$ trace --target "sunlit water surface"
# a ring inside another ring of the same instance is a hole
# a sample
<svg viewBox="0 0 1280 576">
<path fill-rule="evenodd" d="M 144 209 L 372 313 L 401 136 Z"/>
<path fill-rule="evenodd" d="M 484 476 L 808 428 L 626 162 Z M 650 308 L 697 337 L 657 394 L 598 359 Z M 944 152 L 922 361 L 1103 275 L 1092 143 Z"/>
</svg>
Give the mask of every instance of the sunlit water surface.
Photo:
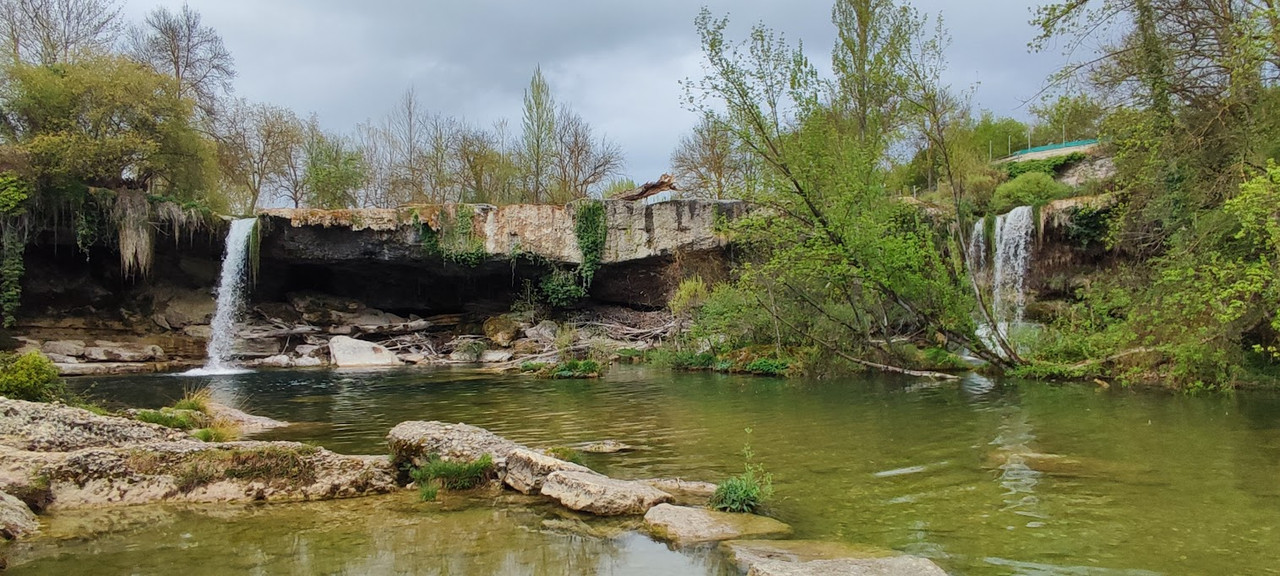
<svg viewBox="0 0 1280 576">
<path fill-rule="evenodd" d="M 998 384 L 974 375 L 959 384 L 870 377 L 823 381 L 789 381 L 625 367 L 598 381 L 558 382 L 448 370 L 268 372 L 209 378 L 158 376 L 77 380 L 74 385 L 98 397 L 136 405 L 167 405 L 191 387 L 210 385 L 220 395 L 236 398 L 248 411 L 296 423 L 263 438 L 307 441 L 344 453 L 384 453 L 386 430 L 406 419 L 471 423 L 538 448 L 611 438 L 637 447 L 636 452 L 587 456 L 586 464 L 618 478 L 671 477 L 715 481 L 743 469 L 742 447 L 749 442 L 757 462 L 772 472 L 777 495 L 768 512 L 795 527 L 797 537 L 871 545 L 930 557 L 952 574 L 1099 575 L 1192 574 L 1273 574 L 1280 570 L 1280 395 L 1247 392 L 1230 397 L 1195 397 L 1024 382 Z M 48 534 L 11 552 L 12 574 L 71 574 L 92 566 L 97 573 L 184 574 L 730 574 L 733 570 L 711 549 L 674 552 L 614 522 L 589 522 L 538 502 L 505 495 L 497 507 L 481 497 L 450 496 L 441 504 L 420 504 L 408 493 L 379 498 L 298 505 L 207 507 L 150 507 L 88 515 L 73 512 L 50 517 Z"/>
</svg>

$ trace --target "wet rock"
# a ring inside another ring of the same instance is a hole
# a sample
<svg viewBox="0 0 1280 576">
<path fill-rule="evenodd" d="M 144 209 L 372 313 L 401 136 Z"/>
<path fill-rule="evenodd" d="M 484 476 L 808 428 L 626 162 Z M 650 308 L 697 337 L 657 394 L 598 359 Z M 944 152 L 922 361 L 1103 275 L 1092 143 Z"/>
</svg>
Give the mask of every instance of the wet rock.
<svg viewBox="0 0 1280 576">
<path fill-rule="evenodd" d="M 645 513 L 645 522 L 651 534 L 660 539 L 683 545 L 747 538 L 771 538 L 788 536 L 792 530 L 788 525 L 770 518 L 748 514 L 727 513 L 698 508 L 659 504 Z"/>
<path fill-rule="evenodd" d="M 158 372 L 177 367 L 179 365 L 168 363 L 128 362 L 92 362 L 60 363 L 54 362 L 55 367 L 59 370 L 59 374 L 66 377 L 127 374 L 137 374 Z"/>
<path fill-rule="evenodd" d="M 277 355 L 257 360 L 252 363 L 255 366 L 263 367 L 286 368 L 294 366 L 294 360 L 287 355 Z"/>
<path fill-rule="evenodd" d="M 324 365 L 324 361 L 318 358 L 307 356 L 293 359 L 293 366 L 301 368 L 306 367 L 318 367 Z"/>
<path fill-rule="evenodd" d="M 487 350 L 480 354 L 479 361 L 482 363 L 502 363 L 511 361 L 514 356 L 513 352 L 509 350 Z"/>
<path fill-rule="evenodd" d="M 520 327 L 511 319 L 504 316 L 492 317 L 484 321 L 483 325 L 483 329 L 485 336 L 497 345 L 504 348 L 510 347 L 520 333 Z"/>
<path fill-rule="evenodd" d="M 302 344 L 295 347 L 295 353 L 301 357 L 305 357 L 314 356 L 317 352 L 321 351 L 321 347 L 316 345 L 306 344 Z"/>
<path fill-rule="evenodd" d="M 41 347 L 41 351 L 52 358 L 55 355 L 67 357 L 80 357 L 84 355 L 86 346 L 83 341 L 75 340 L 64 340 L 62 341 L 53 341 L 45 342 Z"/>
<path fill-rule="evenodd" d="M 208 402 L 207 407 L 207 414 L 215 419 L 235 424 L 243 434 L 254 434 L 278 428 L 289 426 L 289 423 L 262 416 L 251 415 L 231 406 L 216 402 Z"/>
<path fill-rule="evenodd" d="M 554 343 L 559 327 L 556 322 L 549 320 L 544 320 L 538 324 L 525 330 L 526 337 L 540 343 L 547 344 Z"/>
<path fill-rule="evenodd" d="M 517 355 L 524 356 L 538 354 L 547 350 L 548 346 L 536 340 L 529 338 L 523 338 L 516 341 L 512 344 L 512 351 Z"/>
<path fill-rule="evenodd" d="M 474 460 L 488 453 L 501 471 L 509 453 L 524 447 L 481 428 L 463 424 L 449 424 L 438 422 L 409 421 L 398 424 L 387 435 L 394 465 L 410 464 L 416 466 L 422 466 L 432 453 L 448 460 Z"/>
<path fill-rule="evenodd" d="M 174 294 L 172 298 L 163 304 L 157 315 L 162 322 L 172 329 L 179 329 L 193 325 L 208 325 L 215 312 L 217 302 L 210 294 L 204 291 L 183 291 Z"/>
<path fill-rule="evenodd" d="M 79 358 L 51 353 L 45 353 L 44 355 L 52 362 L 56 364 L 78 364 L 82 362 Z"/>
<path fill-rule="evenodd" d="M 207 325 L 195 325 L 191 326 L 188 326 L 182 329 L 182 333 L 189 337 L 204 340 L 209 340 L 212 336 L 212 328 Z"/>
<path fill-rule="evenodd" d="M 923 558 L 899 555 L 887 550 L 854 546 L 833 542 L 784 540 L 780 541 L 735 541 L 722 543 L 721 547 L 738 567 L 750 576 L 814 576 L 837 575 L 862 576 L 945 576 L 946 572 L 931 561 Z"/>
<path fill-rule="evenodd" d="M 603 516 L 642 515 L 656 505 L 671 501 L 671 495 L 642 483 L 615 479 L 592 472 L 556 471 L 547 476 L 541 488 L 541 493 L 557 501 L 568 508 Z"/>
<path fill-rule="evenodd" d="M 131 446 L 146 443 L 183 440 L 187 438 L 187 434 L 161 426 L 118 417 L 101 416 L 82 409 L 56 404 L 34 403 L 0 397 L 0 444 L 28 451 L 43 452 L 67 452 L 86 448 Z"/>
<path fill-rule="evenodd" d="M 506 470 L 504 481 L 511 488 L 526 494 L 536 494 L 542 489 L 545 479 L 554 472 L 563 471 L 593 473 L 586 467 L 555 458 L 546 454 L 519 446 L 505 454 Z"/>
<path fill-rule="evenodd" d="M 24 502 L 6 492 L 0 492 L 0 540 L 11 540 L 20 539 L 33 534 L 39 531 L 39 524 L 37 518 Z"/>
<path fill-rule="evenodd" d="M 635 449 L 634 447 L 614 440 L 603 440 L 605 441 L 589 442 L 572 445 L 571 447 L 581 452 L 601 454 L 610 454 L 631 451 Z"/>
<path fill-rule="evenodd" d="M 687 505 L 702 506 L 707 504 L 717 488 L 716 484 L 705 482 L 689 481 L 676 478 L 674 479 L 648 479 L 636 481 L 646 484 L 673 496 L 673 503 L 681 505 Z"/>
<path fill-rule="evenodd" d="M 364 367 L 401 365 L 400 360 L 390 351 L 384 347 L 374 343 L 343 336 L 336 336 L 329 341 L 329 350 L 334 364 L 340 367 Z"/>
</svg>

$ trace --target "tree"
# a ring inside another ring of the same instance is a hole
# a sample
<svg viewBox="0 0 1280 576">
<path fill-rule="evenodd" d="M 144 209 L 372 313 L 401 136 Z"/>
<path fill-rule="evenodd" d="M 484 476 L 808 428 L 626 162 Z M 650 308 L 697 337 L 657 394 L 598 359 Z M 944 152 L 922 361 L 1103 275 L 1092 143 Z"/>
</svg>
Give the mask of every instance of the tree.
<svg viewBox="0 0 1280 576">
<path fill-rule="evenodd" d="M 212 146 L 194 129 L 191 102 L 177 97 L 172 81 L 126 59 L 117 57 L 102 57 L 53 66 L 13 65 L 8 70 L 9 81 L 0 99 L 0 133 L 5 141 L 20 148 L 29 160 L 39 193 L 74 193 L 86 186 L 117 190 L 126 188 L 193 199 L 203 198 L 211 188 Z"/>
<path fill-rule="evenodd" d="M 301 143 L 302 136 L 296 116 L 289 110 L 272 105 L 252 103 L 241 99 L 234 102 L 217 123 L 217 134 L 220 165 L 229 182 L 234 186 L 240 196 L 237 209 L 243 214 L 251 214 L 258 208 L 263 197 L 269 197 L 277 190 L 286 176 L 293 153 Z"/>
<path fill-rule="evenodd" d="M 91 58 L 107 52 L 121 26 L 119 17 L 121 8 L 117 0 L 3 0 L 0 4 L 0 31 L 3 35 L 4 46 L 13 61 L 42 65 L 72 62 L 82 58 Z"/>
<path fill-rule="evenodd" d="M 557 146 L 556 107 L 549 87 L 539 67 L 537 67 L 524 94 L 523 123 L 523 130 L 520 149 L 521 179 L 526 195 L 526 201 L 534 204 L 543 202 L 549 195 L 551 187 L 551 176 Z"/>
<path fill-rule="evenodd" d="M 591 127 L 576 113 L 562 104 L 556 122 L 556 147 L 552 165 L 553 169 L 553 179 L 552 194 L 547 198 L 551 203 L 560 204 L 587 197 L 607 179 L 621 171 L 623 163 L 621 153 L 617 145 L 602 138 L 597 141 L 593 136 Z"/>
<path fill-rule="evenodd" d="M 366 172 L 361 152 L 352 145 L 347 138 L 337 135 L 329 134 L 317 129 L 312 129 L 308 131 L 305 147 L 305 182 L 308 204 L 314 207 L 330 209 L 352 208 L 357 204 L 355 193 L 366 182 Z"/>
<path fill-rule="evenodd" d="M 1073 95 L 1062 95 L 1055 99 L 1047 100 L 1031 109 L 1038 123 L 1033 133 L 1033 138 L 1036 143 L 1043 144 L 1054 142 L 1067 142 L 1085 139 L 1093 139 L 1099 136 L 1102 121 L 1106 111 L 1102 105 L 1087 94 L 1075 94 Z"/>
<path fill-rule="evenodd" d="M 176 13 L 163 6 L 158 7 L 148 14 L 141 26 L 132 26 L 127 41 L 127 52 L 134 58 L 146 64 L 159 73 L 173 77 L 177 81 L 180 96 L 195 100 L 206 115 L 212 116 L 219 98 L 232 91 L 232 81 L 236 75 L 233 58 L 224 45 L 222 39 L 213 28 L 202 24 L 200 13 L 185 5 Z"/>
<path fill-rule="evenodd" d="M 746 193 L 754 177 L 754 167 L 751 160 L 733 139 L 730 131 L 716 115 L 704 115 L 690 133 L 683 136 L 670 160 L 675 177 L 686 194 L 696 198 L 723 199 L 734 198 Z"/>
</svg>

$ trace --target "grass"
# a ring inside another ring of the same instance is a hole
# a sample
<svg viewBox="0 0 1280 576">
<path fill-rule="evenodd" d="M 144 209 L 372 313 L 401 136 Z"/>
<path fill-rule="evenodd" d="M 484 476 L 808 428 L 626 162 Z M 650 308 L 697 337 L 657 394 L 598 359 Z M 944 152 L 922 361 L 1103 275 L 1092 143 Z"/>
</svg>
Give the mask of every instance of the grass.
<svg viewBox="0 0 1280 576">
<path fill-rule="evenodd" d="M 434 500 L 441 488 L 451 490 L 466 490 L 478 486 L 493 475 L 493 464 L 492 457 L 486 454 L 475 460 L 464 462 L 446 461 L 433 453 L 424 466 L 409 469 L 409 475 L 417 485 L 422 502 Z"/>
<path fill-rule="evenodd" d="M 202 413 L 187 409 L 163 408 L 158 410 L 141 410 L 136 413 L 135 419 L 141 421 L 181 430 L 190 430 L 202 427 L 206 420 Z"/>
<path fill-rule="evenodd" d="M 189 390 L 184 394 L 183 398 L 174 403 L 172 407 L 178 410 L 189 410 L 204 413 L 209 413 L 212 400 L 212 393 L 209 387 L 197 390 Z"/>
<path fill-rule="evenodd" d="M 271 482 L 282 482 L 295 486 L 304 486 L 316 482 L 315 470 L 308 459 L 319 450 L 309 446 L 295 447 L 268 447 L 252 449 L 236 449 L 226 450 L 212 449 L 183 455 L 148 452 L 139 450 L 131 453 L 128 458 L 129 467 L 139 474 L 173 474 L 177 489 L 182 492 L 189 492 L 203 486 L 226 479 Z"/>
<path fill-rule="evenodd" d="M 210 413 L 210 407 L 213 401 L 210 389 L 205 388 L 197 390 L 188 390 L 183 397 L 171 406 L 157 410 L 140 410 L 134 416 L 136 420 L 160 425 L 180 430 L 191 431 L 192 436 L 204 442 L 224 442 L 236 440 L 240 437 L 241 431 L 236 423 L 226 419 L 214 418 Z"/>
<path fill-rule="evenodd" d="M 579 450 L 564 446 L 558 446 L 547 449 L 547 454 L 558 459 L 576 464 L 583 465 L 583 455 Z"/>
</svg>

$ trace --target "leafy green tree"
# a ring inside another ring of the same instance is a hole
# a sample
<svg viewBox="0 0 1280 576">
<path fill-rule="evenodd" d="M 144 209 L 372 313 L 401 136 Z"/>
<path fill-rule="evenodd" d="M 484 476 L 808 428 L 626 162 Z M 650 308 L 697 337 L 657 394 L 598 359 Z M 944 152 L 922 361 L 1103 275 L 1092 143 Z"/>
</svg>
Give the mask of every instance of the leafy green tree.
<svg viewBox="0 0 1280 576">
<path fill-rule="evenodd" d="M 366 173 L 362 153 L 344 137 L 317 131 L 311 133 L 306 143 L 306 156 L 305 179 L 309 205 L 320 208 L 333 209 L 350 208 L 356 205 L 355 192 L 366 183 Z"/>
<path fill-rule="evenodd" d="M 551 91 L 539 67 L 537 67 L 524 94 L 523 123 L 520 152 L 521 179 L 526 195 L 526 201 L 533 203 L 542 203 L 550 195 L 552 174 L 556 151 L 556 108 Z"/>
</svg>

